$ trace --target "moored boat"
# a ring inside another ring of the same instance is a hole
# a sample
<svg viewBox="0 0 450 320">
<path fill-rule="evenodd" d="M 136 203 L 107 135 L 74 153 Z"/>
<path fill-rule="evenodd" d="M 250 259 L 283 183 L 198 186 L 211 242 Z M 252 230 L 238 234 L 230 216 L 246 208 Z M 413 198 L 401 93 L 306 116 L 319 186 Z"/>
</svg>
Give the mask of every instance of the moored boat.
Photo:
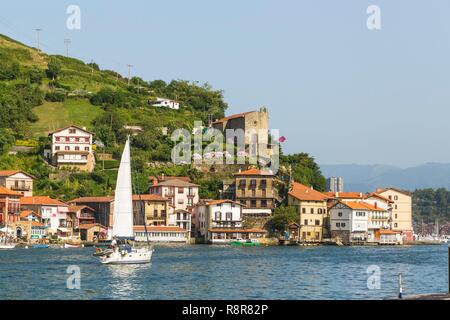
<svg viewBox="0 0 450 320">
<path fill-rule="evenodd" d="M 256 239 L 246 239 L 248 240 L 242 239 L 238 239 L 236 240 L 231 242 L 230 245 L 235 246 L 251 247 L 256 246 L 260 246 L 260 242 Z"/>
<path fill-rule="evenodd" d="M 1 244 L 0 245 L 0 250 L 7 250 L 14 249 L 16 246 L 16 244 L 12 244 L 5 243 Z"/>
</svg>

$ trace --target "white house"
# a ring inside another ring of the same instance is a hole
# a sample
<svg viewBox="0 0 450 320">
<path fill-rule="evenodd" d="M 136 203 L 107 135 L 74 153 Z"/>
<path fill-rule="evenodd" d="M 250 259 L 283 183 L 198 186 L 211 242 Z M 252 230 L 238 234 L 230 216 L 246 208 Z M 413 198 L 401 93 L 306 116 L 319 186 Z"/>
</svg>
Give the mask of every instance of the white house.
<svg viewBox="0 0 450 320">
<path fill-rule="evenodd" d="M 179 110 L 179 102 L 173 100 L 162 98 L 156 98 L 156 103 L 155 101 L 152 105 L 156 107 L 164 107 L 175 110 Z"/>
<path fill-rule="evenodd" d="M 195 206 L 199 200 L 199 192 L 198 194 L 199 187 L 198 185 L 191 183 L 180 178 L 173 178 L 175 179 L 170 179 L 159 182 L 156 180 L 150 188 L 150 193 L 159 195 L 170 200 L 169 204 L 176 210 L 188 210 L 188 208 Z"/>
<path fill-rule="evenodd" d="M 338 238 L 345 243 L 350 243 L 356 241 L 367 241 L 368 227 L 370 210 L 363 204 L 356 202 L 338 202 L 329 209 L 330 219 L 330 229 L 332 238 Z"/>
<path fill-rule="evenodd" d="M 185 243 L 189 243 L 189 231 L 176 226 L 148 226 L 146 227 L 148 234 L 148 239 L 150 242 Z M 147 237 L 144 226 L 134 226 L 134 230 L 135 240 L 139 242 L 147 242 Z"/>
<path fill-rule="evenodd" d="M 181 228 L 190 232 L 191 230 L 191 223 L 192 225 L 191 218 L 192 213 L 186 210 L 176 210 L 173 212 L 169 212 L 168 217 L 168 225 L 171 226 L 177 226 Z"/>
<path fill-rule="evenodd" d="M 27 173 L 19 170 L 6 170 L 4 171 L 0 171 L 0 185 L 14 191 L 22 193 L 26 197 L 33 196 L 33 183 L 34 177 Z"/>
<path fill-rule="evenodd" d="M 72 125 L 68 127 L 60 129 L 50 133 L 49 135 L 51 139 L 51 150 L 48 156 L 52 164 L 58 167 L 77 169 L 81 171 L 93 172 L 95 165 L 95 159 L 93 153 L 93 134 L 84 128 Z"/>
<path fill-rule="evenodd" d="M 194 223 L 196 236 L 204 238 L 205 242 L 216 243 L 226 243 L 238 239 L 262 238 L 265 234 L 265 230 L 259 229 L 245 229 L 243 226 L 243 206 L 241 203 L 230 200 L 211 200 L 199 204 L 193 209 L 194 213 L 195 221 Z"/>
</svg>

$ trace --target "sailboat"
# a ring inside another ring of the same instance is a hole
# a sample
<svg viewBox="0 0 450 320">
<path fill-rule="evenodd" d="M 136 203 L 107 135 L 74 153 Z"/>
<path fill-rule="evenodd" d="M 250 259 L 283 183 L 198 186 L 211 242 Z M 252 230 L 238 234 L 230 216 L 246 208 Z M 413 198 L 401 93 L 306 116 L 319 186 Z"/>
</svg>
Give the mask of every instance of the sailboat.
<svg viewBox="0 0 450 320">
<path fill-rule="evenodd" d="M 133 223 L 132 190 L 131 167 L 130 144 L 130 138 L 128 137 L 124 148 L 118 173 L 115 194 L 114 216 L 112 232 L 113 242 L 121 241 L 134 240 Z M 114 245 L 112 250 L 107 250 L 102 254 L 97 254 L 100 258 L 102 264 L 135 264 L 150 263 L 153 251 L 149 246 L 140 248 L 128 245 Z"/>
</svg>

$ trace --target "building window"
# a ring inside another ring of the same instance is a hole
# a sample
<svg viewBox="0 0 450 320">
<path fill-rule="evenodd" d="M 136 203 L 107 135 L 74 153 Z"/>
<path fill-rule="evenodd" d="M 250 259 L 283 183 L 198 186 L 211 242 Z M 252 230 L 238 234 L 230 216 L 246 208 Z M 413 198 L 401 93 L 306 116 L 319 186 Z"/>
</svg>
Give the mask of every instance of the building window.
<svg viewBox="0 0 450 320">
<path fill-rule="evenodd" d="M 347 225 L 344 223 L 342 223 L 341 226 L 344 227 Z"/>
<path fill-rule="evenodd" d="M 266 208 L 267 208 L 267 200 L 261 200 L 261 207 Z"/>
<path fill-rule="evenodd" d="M 55 150 L 58 151 L 60 150 L 60 146 L 55 146 Z"/>
<path fill-rule="evenodd" d="M 396 223 L 394 223 L 394 227 L 398 227 L 398 224 Z"/>
<path fill-rule="evenodd" d="M 76 142 L 79 142 L 80 140 L 79 136 L 78 138 L 77 136 L 75 139 Z"/>
<path fill-rule="evenodd" d="M 75 151 L 79 151 L 80 149 L 77 145 L 75 148 Z"/>
<path fill-rule="evenodd" d="M 59 142 L 60 141 L 60 137 L 56 137 L 56 141 Z"/>
<path fill-rule="evenodd" d="M 304 223 L 305 226 L 308 225 L 308 220 L 306 219 L 305 218 Z"/>
<path fill-rule="evenodd" d="M 398 200 L 398 196 L 396 194 L 394 197 L 394 200 Z"/>
<path fill-rule="evenodd" d="M 338 217 L 342 217 L 343 213 L 342 215 L 342 212 L 338 212 Z"/>
<path fill-rule="evenodd" d="M 75 134 L 76 133 L 76 129 L 72 128 L 70 129 L 69 130 L 70 135 L 71 134 Z"/>
<path fill-rule="evenodd" d="M 256 188 L 256 179 L 252 179 L 250 180 L 250 184 L 249 188 L 252 189 Z"/>
<path fill-rule="evenodd" d="M 178 194 L 183 194 L 184 192 L 184 188 L 180 187 L 178 189 Z"/>
<path fill-rule="evenodd" d="M 256 200 L 251 200 L 250 203 L 251 208 L 256 208 Z"/>
<path fill-rule="evenodd" d="M 239 188 L 240 188 L 244 189 L 246 185 L 246 180 L 240 180 L 239 183 Z"/>
<path fill-rule="evenodd" d="M 85 147 L 85 151 L 89 152 L 89 150 L 90 152 L 89 147 Z"/>
<path fill-rule="evenodd" d="M 302 213 L 305 214 L 306 212 L 306 208 L 302 208 Z"/>
<path fill-rule="evenodd" d="M 315 220 L 315 224 L 316 226 L 320 226 L 320 220 Z"/>
<path fill-rule="evenodd" d="M 65 149 L 66 151 L 70 151 L 70 146 L 66 146 Z"/>
<path fill-rule="evenodd" d="M 215 220 L 218 221 L 222 219 L 220 219 L 221 217 L 221 212 L 219 211 L 217 212 L 215 212 Z"/>
<path fill-rule="evenodd" d="M 314 214 L 314 208 L 311 208 L 310 211 L 311 214 Z"/>
<path fill-rule="evenodd" d="M 227 212 L 226 215 L 226 220 L 227 220 L 231 221 L 232 219 L 232 212 Z"/>
<path fill-rule="evenodd" d="M 262 179 L 260 183 L 261 190 L 262 189 L 268 188 L 267 187 L 267 181 L 266 179 Z"/>
</svg>

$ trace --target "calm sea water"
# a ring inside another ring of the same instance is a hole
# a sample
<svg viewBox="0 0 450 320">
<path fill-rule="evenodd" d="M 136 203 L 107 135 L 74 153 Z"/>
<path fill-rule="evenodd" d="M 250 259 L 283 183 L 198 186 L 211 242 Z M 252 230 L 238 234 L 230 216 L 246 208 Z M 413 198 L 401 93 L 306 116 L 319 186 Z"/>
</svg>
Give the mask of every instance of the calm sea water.
<svg viewBox="0 0 450 320">
<path fill-rule="evenodd" d="M 19 249 L 11 251 L 0 251 L 0 299 L 281 299 L 379 299 L 395 297 L 397 293 L 397 273 L 402 272 L 405 294 L 444 292 L 448 289 L 447 266 L 447 245 L 399 247 L 273 247 L 239 248 L 220 246 L 197 245 L 193 246 L 157 246 L 151 265 L 104 266 L 92 255 L 94 248 L 66 249 Z M 81 290 L 67 290 L 66 281 L 69 276 L 66 272 L 69 265 L 79 265 L 81 272 Z M 367 288 L 368 267 L 373 265 L 380 267 L 380 289 L 371 290 Z"/>
</svg>

